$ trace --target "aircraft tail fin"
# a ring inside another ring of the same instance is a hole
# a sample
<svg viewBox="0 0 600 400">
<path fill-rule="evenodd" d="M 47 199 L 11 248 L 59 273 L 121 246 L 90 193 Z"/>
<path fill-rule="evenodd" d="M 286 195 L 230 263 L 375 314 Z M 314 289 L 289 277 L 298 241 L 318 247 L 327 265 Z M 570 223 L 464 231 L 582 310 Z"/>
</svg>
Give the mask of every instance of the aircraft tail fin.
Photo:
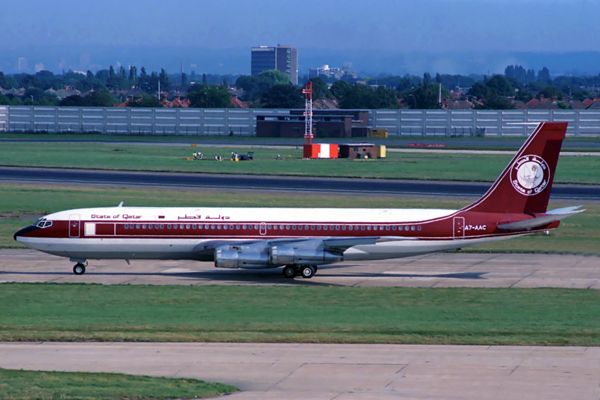
<svg viewBox="0 0 600 400">
<path fill-rule="evenodd" d="M 527 214 L 546 213 L 555 171 L 563 141 L 566 135 L 567 122 L 542 122 L 523 145 L 502 173 L 487 192 L 477 201 L 464 209 L 464 211 L 505 213 L 523 213 Z"/>
</svg>

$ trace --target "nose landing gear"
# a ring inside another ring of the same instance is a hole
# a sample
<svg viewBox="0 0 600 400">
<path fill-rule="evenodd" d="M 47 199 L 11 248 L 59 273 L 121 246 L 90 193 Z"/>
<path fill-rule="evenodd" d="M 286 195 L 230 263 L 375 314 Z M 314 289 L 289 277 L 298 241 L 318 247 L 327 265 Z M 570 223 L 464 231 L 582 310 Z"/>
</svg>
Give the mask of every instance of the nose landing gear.
<svg viewBox="0 0 600 400">
<path fill-rule="evenodd" d="M 75 275 L 82 275 L 86 272 L 86 268 L 87 262 L 86 260 L 85 264 L 81 262 L 79 262 L 73 267 L 73 271 Z"/>
</svg>

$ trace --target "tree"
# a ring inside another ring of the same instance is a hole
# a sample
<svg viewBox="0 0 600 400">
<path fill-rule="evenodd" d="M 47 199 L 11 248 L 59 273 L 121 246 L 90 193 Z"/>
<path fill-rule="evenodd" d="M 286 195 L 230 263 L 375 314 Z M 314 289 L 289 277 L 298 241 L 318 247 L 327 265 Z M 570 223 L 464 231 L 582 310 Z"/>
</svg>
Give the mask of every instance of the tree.
<svg viewBox="0 0 600 400">
<path fill-rule="evenodd" d="M 441 106 L 438 99 L 439 91 L 439 84 L 433 83 L 427 85 L 423 83 L 416 88 L 410 91 L 406 91 L 403 95 L 404 102 L 409 105 L 410 108 L 423 109 L 439 109 Z M 442 97 L 447 97 L 450 93 L 444 88 L 442 88 Z"/>
<path fill-rule="evenodd" d="M 310 78 L 309 81 L 312 82 L 313 99 L 327 98 L 331 98 L 332 97 L 331 93 L 328 88 L 326 83 L 320 78 Z"/>
<path fill-rule="evenodd" d="M 543 68 L 538 74 L 538 81 L 550 85 L 552 82 L 548 68 L 544 67 Z"/>
<path fill-rule="evenodd" d="M 290 82 L 288 75 L 278 70 L 267 70 L 262 72 L 258 76 L 259 80 L 266 83 L 270 86 L 277 85 L 282 85 L 289 84 Z"/>
<path fill-rule="evenodd" d="M 552 86 L 548 86 L 541 90 L 536 97 L 538 98 L 538 99 L 542 97 L 551 99 L 555 97 L 559 100 L 562 100 L 564 95 L 563 91 L 556 87 Z"/>
<path fill-rule="evenodd" d="M 156 96 L 152 96 L 144 94 L 143 93 L 140 99 L 135 101 L 131 101 L 128 103 L 128 107 L 136 108 L 140 107 L 140 108 L 144 107 L 145 108 L 156 108 L 161 107 L 160 103 L 157 98 Z"/>
<path fill-rule="evenodd" d="M 299 108 L 304 108 L 304 100 L 300 89 L 292 85 L 286 85 L 278 84 L 271 86 L 263 96 L 261 100 L 265 105 L 265 108 L 284 108 L 288 109 Z"/>
<path fill-rule="evenodd" d="M 348 83 L 342 80 L 341 80 L 334 82 L 331 87 L 330 90 L 334 98 L 340 99 L 347 95 L 352 89 L 352 86 Z"/>
<path fill-rule="evenodd" d="M 468 96 L 474 97 L 478 99 L 482 99 L 486 97 L 490 92 L 490 90 L 488 86 L 480 83 L 481 82 L 476 82 L 469 90 L 467 93 L 467 97 Z"/>
<path fill-rule="evenodd" d="M 492 109 L 496 110 L 505 109 L 513 109 L 516 107 L 511 102 L 503 97 L 492 91 L 484 98 L 482 100 L 481 104 L 474 107 L 477 109 Z"/>
<path fill-rule="evenodd" d="M 165 69 L 161 69 L 161 71 L 159 77 L 160 84 L 161 90 L 166 89 L 169 85 L 169 79 Z"/>
<path fill-rule="evenodd" d="M 491 78 L 490 78 L 486 84 L 487 87 L 496 94 L 500 96 L 514 96 L 514 90 L 511 84 L 507 78 L 501 75 L 495 75 Z"/>
<path fill-rule="evenodd" d="M 221 85 L 210 85 L 206 84 L 198 85 L 198 84 L 191 87 L 188 92 L 188 98 L 192 106 L 192 107 L 203 108 L 224 108 L 231 107 L 231 96 L 225 86 Z"/>
<path fill-rule="evenodd" d="M 137 85 L 137 80 L 138 78 L 137 73 L 137 69 L 135 66 L 131 66 L 129 72 L 129 80 L 131 84 L 136 85 Z"/>
</svg>

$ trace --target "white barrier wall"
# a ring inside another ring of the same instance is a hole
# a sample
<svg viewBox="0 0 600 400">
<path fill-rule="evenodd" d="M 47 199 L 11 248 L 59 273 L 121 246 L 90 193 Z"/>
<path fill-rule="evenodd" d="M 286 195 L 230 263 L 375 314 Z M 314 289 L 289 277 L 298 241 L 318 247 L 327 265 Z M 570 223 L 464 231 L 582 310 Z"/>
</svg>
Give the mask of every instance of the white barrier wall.
<svg viewBox="0 0 600 400">
<path fill-rule="evenodd" d="M 567 134 L 571 136 L 600 136 L 600 111 L 574 110 L 370 110 L 370 125 L 375 128 L 388 129 L 388 136 L 472 136 L 478 134 L 484 134 L 488 136 L 505 136 L 518 135 L 522 136 L 532 131 L 533 126 L 523 123 L 535 123 L 543 121 L 565 121 L 569 122 Z"/>
<path fill-rule="evenodd" d="M 120 134 L 161 135 L 242 135 L 249 136 L 256 134 L 256 115 L 289 115 L 289 110 L 279 109 L 184 109 L 138 108 L 48 107 L 0 106 L 0 131 L 69 132 L 94 132 Z M 496 136 L 527 135 L 534 127 L 523 124 L 544 121 L 569 121 L 568 136 L 600 136 L 600 111 L 572 110 L 404 110 L 370 110 L 370 126 L 377 129 L 386 128 L 389 136 L 472 136 L 477 135 Z"/>
<path fill-rule="evenodd" d="M 8 131 L 8 107 L 6 106 L 0 106 L 0 132 L 7 131 Z"/>
</svg>

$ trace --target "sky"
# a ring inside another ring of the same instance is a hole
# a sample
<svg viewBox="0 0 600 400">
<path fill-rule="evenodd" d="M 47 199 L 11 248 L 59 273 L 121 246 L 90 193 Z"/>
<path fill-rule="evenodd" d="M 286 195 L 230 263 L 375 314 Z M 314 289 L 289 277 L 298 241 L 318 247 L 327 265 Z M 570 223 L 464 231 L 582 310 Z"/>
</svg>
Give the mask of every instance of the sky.
<svg viewBox="0 0 600 400">
<path fill-rule="evenodd" d="M 154 68 L 167 67 L 170 72 L 185 64 L 187 69 L 211 73 L 249 73 L 250 46 L 290 45 L 298 48 L 301 72 L 325 64 L 340 67 L 343 63 L 352 62 L 359 71 L 421 74 L 425 71 L 448 73 L 474 73 L 499 72 L 512 63 L 534 68 L 560 62 L 552 71 L 600 71 L 600 64 L 594 55 L 578 61 L 565 56 L 539 60 L 514 55 L 519 52 L 549 53 L 600 52 L 600 0 L 306 0 L 302 1 L 256 0 L 2 0 L 0 8 L 0 70 L 16 71 L 18 58 L 27 57 L 29 71 L 38 63 L 51 70 L 105 68 L 109 65 L 145 65 Z"/>
<path fill-rule="evenodd" d="M 297 1 L 263 0 L 107 0 L 98 1 L 78 0 L 3 0 L 0 12 L 0 45 L 22 46 L 33 45 L 150 45 L 195 46 L 215 49 L 245 47 L 260 45 L 290 44 L 299 48 L 366 49 L 391 50 L 402 52 L 419 51 L 429 52 L 454 51 L 600 51 L 600 22 L 600 1 L 596 0 L 353 0 L 334 1 L 311 0 Z"/>
</svg>

